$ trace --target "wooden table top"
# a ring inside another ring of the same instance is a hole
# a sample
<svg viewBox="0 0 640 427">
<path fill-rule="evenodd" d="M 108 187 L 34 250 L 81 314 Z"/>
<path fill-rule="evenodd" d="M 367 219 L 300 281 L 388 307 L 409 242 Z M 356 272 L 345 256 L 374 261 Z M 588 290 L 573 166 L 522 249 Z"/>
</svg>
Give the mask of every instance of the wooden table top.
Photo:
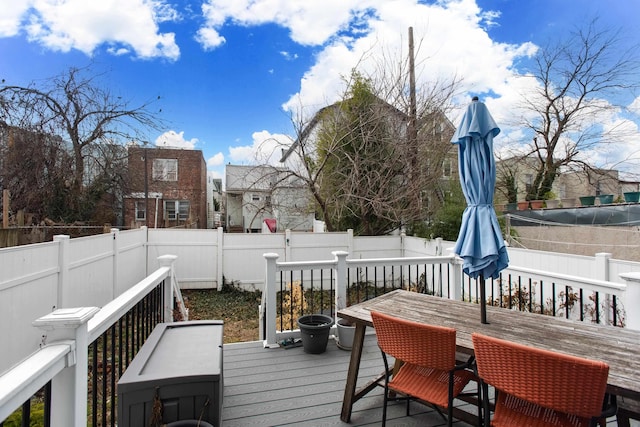
<svg viewBox="0 0 640 427">
<path fill-rule="evenodd" d="M 372 326 L 370 311 L 377 311 L 409 320 L 456 329 L 458 351 L 473 354 L 471 334 L 475 332 L 526 345 L 595 360 L 600 360 L 609 364 L 608 393 L 640 400 L 640 331 L 571 320 L 562 318 L 487 306 L 487 324 L 480 323 L 480 305 L 401 290 L 397 290 L 339 311 L 338 316 L 360 325 Z"/>
</svg>

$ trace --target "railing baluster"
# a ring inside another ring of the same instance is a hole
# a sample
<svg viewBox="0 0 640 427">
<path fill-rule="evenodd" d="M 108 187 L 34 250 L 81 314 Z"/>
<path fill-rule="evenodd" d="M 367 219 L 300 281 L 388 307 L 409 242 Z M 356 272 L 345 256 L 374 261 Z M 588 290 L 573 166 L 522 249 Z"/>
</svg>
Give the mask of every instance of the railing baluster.
<svg viewBox="0 0 640 427">
<path fill-rule="evenodd" d="M 24 427 L 29 427 L 30 425 L 30 415 L 31 403 L 31 399 L 29 399 L 23 403 L 22 406 L 21 426 Z"/>
<path fill-rule="evenodd" d="M 101 426 L 106 426 L 107 415 L 108 411 L 107 406 L 107 399 L 108 391 L 107 387 L 108 383 L 107 381 L 108 375 L 108 342 L 108 331 L 101 337 L 102 347 L 102 362 L 101 360 L 102 372 L 101 378 L 102 386 L 102 401 Z"/>
<path fill-rule="evenodd" d="M 111 338 L 110 359 L 111 357 L 110 366 L 111 372 L 110 379 L 111 388 L 110 401 L 110 426 L 115 427 L 116 413 L 117 409 L 116 404 L 116 365 L 117 367 L 116 353 L 117 349 L 116 344 L 116 328 L 114 323 L 111 328 Z"/>
<path fill-rule="evenodd" d="M 91 425 L 95 427 L 98 425 L 97 419 L 98 395 L 97 391 L 98 389 L 98 344 L 97 346 L 98 339 L 90 345 L 91 349 L 91 373 L 92 377 L 91 400 Z"/>
<path fill-rule="evenodd" d="M 44 427 L 51 427 L 51 413 L 52 381 L 48 381 L 44 388 Z"/>
</svg>

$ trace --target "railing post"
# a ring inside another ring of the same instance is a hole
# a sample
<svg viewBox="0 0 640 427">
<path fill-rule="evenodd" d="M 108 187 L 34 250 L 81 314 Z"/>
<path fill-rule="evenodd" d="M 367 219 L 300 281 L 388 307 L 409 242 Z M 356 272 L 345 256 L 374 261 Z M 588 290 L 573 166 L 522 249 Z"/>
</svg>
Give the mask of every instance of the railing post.
<svg viewBox="0 0 640 427">
<path fill-rule="evenodd" d="M 609 262 L 612 255 L 611 253 L 595 253 L 595 278 L 599 280 L 609 281 Z M 611 310 L 611 294 L 604 294 L 604 300 L 605 308 L 602 316 L 600 320 L 600 324 L 610 324 L 611 319 L 612 315 Z M 599 310 L 599 307 L 595 307 L 596 310 Z"/>
<path fill-rule="evenodd" d="M 264 292 L 266 296 L 265 301 L 266 322 L 265 329 L 266 336 L 264 342 L 264 348 L 274 348 L 278 347 L 276 340 L 276 269 L 276 262 L 279 256 L 277 253 L 265 253 L 263 256 L 266 262 L 265 275 L 265 287 Z"/>
<path fill-rule="evenodd" d="M 335 295 L 336 317 L 335 321 L 337 322 L 337 311 L 346 308 L 347 304 L 347 289 L 348 285 L 347 280 L 347 269 L 346 258 L 350 253 L 343 251 L 335 251 L 331 253 L 334 255 L 336 263 L 335 272 Z"/>
<path fill-rule="evenodd" d="M 164 314 L 163 318 L 164 322 L 173 322 L 174 301 L 173 294 L 174 285 L 177 289 L 178 285 L 175 281 L 175 267 L 174 265 L 175 261 L 178 257 L 175 255 L 163 255 L 157 258 L 160 266 L 170 268 L 170 272 L 168 280 L 166 281 L 163 289 L 164 305 Z"/>
<path fill-rule="evenodd" d="M 58 261 L 59 275 L 58 273 L 57 295 L 56 308 L 63 308 L 68 300 L 66 293 L 67 288 L 68 290 L 69 260 L 69 248 L 70 236 L 66 235 L 57 235 L 53 237 L 53 241 L 58 243 L 58 251 L 59 249 Z"/>
<path fill-rule="evenodd" d="M 71 340 L 75 341 L 75 350 L 67 355 L 66 368 L 53 378 L 52 382 L 51 403 L 51 426 L 66 426 L 83 427 L 87 425 L 88 371 L 88 338 L 87 323 L 100 309 L 96 307 L 74 308 L 58 309 L 53 312 L 34 321 L 33 325 L 48 332 L 43 341 L 52 341 Z"/>
<path fill-rule="evenodd" d="M 624 294 L 624 304 L 626 315 L 626 327 L 630 329 L 640 330 L 640 312 L 637 308 L 640 304 L 640 272 L 633 272 L 631 273 L 623 273 L 619 275 L 626 282 L 627 288 Z"/>
<path fill-rule="evenodd" d="M 449 299 L 458 300 L 462 300 L 462 290 L 464 285 L 463 270 L 463 261 L 461 257 L 455 256 L 451 262 L 453 276 L 452 281 L 453 282 L 449 293 Z"/>
</svg>

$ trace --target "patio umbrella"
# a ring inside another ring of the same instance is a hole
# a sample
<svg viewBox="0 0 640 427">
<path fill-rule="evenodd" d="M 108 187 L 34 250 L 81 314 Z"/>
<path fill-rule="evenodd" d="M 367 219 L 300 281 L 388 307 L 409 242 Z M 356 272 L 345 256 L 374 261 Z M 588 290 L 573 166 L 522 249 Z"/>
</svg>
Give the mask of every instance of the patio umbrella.
<svg viewBox="0 0 640 427">
<path fill-rule="evenodd" d="M 496 171 L 493 149 L 493 138 L 501 132 L 485 105 L 475 97 L 468 107 L 451 141 L 459 146 L 459 172 L 461 185 L 467 204 L 463 214 L 459 235 L 454 250 L 463 260 L 463 272 L 472 278 L 480 280 L 481 323 L 487 323 L 486 314 L 485 279 L 498 277 L 501 270 L 508 266 L 508 257 L 504 241 L 493 205 Z"/>
</svg>

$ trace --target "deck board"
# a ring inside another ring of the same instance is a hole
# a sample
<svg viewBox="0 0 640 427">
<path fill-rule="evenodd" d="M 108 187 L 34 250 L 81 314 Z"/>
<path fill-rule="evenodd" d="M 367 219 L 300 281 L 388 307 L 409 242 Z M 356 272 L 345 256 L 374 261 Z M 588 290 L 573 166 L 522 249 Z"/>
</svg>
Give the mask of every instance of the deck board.
<svg viewBox="0 0 640 427">
<path fill-rule="evenodd" d="M 340 421 L 342 401 L 349 362 L 350 352 L 339 349 L 331 339 L 326 352 L 319 355 L 305 354 L 302 347 L 287 349 L 264 349 L 261 342 L 226 344 L 224 348 L 224 382 L 223 423 L 224 427 L 243 426 L 274 426 L 279 425 L 314 426 L 380 426 L 382 414 L 382 388 L 376 389 L 355 404 L 350 424 Z M 388 412 L 388 426 L 445 426 L 445 421 L 434 409 L 412 402 L 411 417 L 405 417 L 405 402 L 390 402 Z M 383 371 L 382 359 L 374 335 L 367 335 L 363 352 L 359 380 L 363 384 Z M 470 404 L 456 400 L 456 406 L 465 406 L 475 410 Z M 462 427 L 471 425 L 458 420 L 454 425 Z"/>
</svg>

